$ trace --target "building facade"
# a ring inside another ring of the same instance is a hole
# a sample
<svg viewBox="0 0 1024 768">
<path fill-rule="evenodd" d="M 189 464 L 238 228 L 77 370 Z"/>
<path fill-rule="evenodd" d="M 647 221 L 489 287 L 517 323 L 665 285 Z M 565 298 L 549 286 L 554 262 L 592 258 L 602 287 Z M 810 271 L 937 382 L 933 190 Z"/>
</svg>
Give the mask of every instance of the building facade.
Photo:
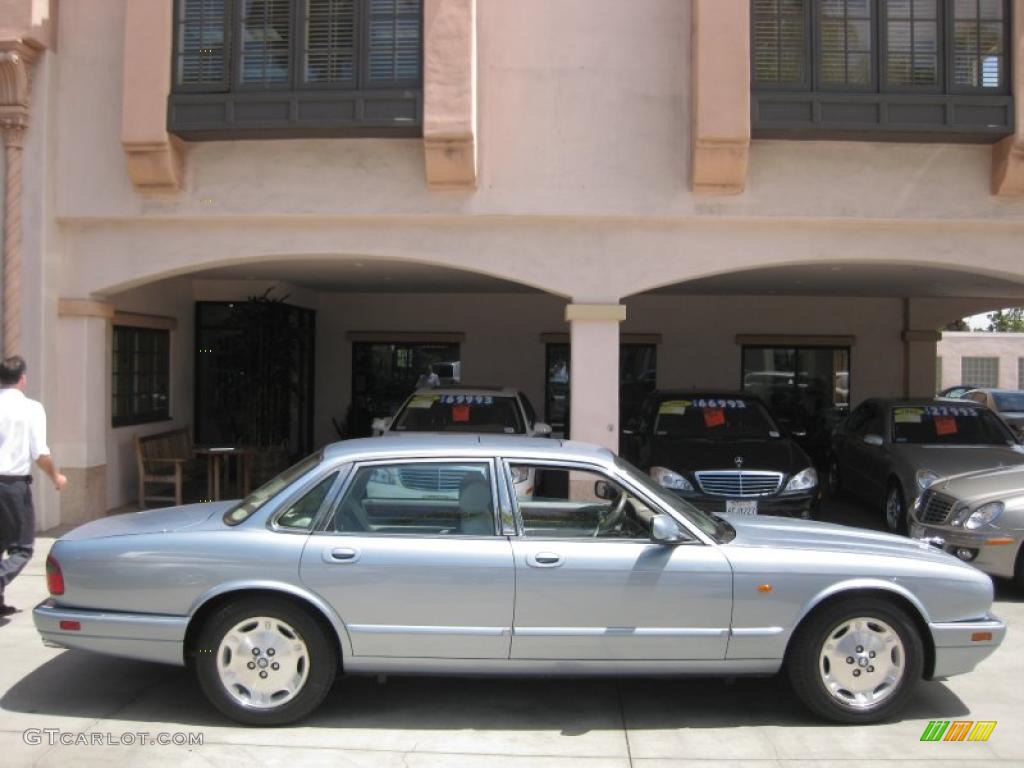
<svg viewBox="0 0 1024 768">
<path fill-rule="evenodd" d="M 996 332 L 944 332 L 937 346 L 937 391 L 960 384 L 973 387 L 1014 389 L 1024 389 L 1024 333 Z"/>
<path fill-rule="evenodd" d="M 934 392 L 937 328 L 967 314 L 1022 303 L 1024 276 L 1024 1 L 774 0 L 249 0 L 0 0 L 0 116 L 5 130 L 3 348 L 28 358 L 32 392 L 50 407 L 52 447 L 72 483 L 60 499 L 41 486 L 40 527 L 89 519 L 132 501 L 136 489 L 133 437 L 186 426 L 205 444 L 247 440 L 247 416 L 232 409 L 231 369 L 245 345 L 236 309 L 255 297 L 284 300 L 295 372 L 285 439 L 292 453 L 364 431 L 429 366 L 458 372 L 462 381 L 519 387 L 560 431 L 614 448 L 636 399 L 653 387 L 814 391 L 816 408 L 877 396 Z"/>
</svg>

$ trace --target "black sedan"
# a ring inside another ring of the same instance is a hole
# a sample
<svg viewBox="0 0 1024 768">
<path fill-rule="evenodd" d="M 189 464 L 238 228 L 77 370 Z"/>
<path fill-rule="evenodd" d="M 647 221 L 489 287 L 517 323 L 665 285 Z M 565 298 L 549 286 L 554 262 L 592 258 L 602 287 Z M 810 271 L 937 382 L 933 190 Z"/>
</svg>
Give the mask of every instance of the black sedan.
<svg viewBox="0 0 1024 768">
<path fill-rule="evenodd" d="M 663 392 L 654 392 L 645 399 L 638 418 L 631 420 L 623 431 L 622 452 L 662 486 L 672 490 L 702 510 L 719 513 L 782 515 L 807 518 L 812 516 L 820 498 L 817 474 L 808 455 L 781 431 L 761 399 L 743 394 Z"/>
</svg>

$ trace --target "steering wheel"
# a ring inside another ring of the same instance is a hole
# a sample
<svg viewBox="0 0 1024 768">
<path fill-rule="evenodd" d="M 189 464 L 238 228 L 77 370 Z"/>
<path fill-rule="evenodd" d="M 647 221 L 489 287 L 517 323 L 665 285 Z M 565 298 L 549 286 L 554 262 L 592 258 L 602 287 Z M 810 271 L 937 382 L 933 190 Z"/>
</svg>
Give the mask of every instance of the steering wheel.
<svg viewBox="0 0 1024 768">
<path fill-rule="evenodd" d="M 620 494 L 614 506 L 605 517 L 603 520 L 599 520 L 592 537 L 598 537 L 601 533 L 606 532 L 614 528 L 622 522 L 628 502 L 628 495 L 624 489 Z"/>
</svg>

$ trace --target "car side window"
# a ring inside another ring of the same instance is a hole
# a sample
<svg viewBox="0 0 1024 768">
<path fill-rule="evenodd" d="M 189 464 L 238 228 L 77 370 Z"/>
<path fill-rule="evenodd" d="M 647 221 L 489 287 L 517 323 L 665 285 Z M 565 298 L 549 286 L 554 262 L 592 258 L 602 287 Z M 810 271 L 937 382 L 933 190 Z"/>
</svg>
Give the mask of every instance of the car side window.
<svg viewBox="0 0 1024 768">
<path fill-rule="evenodd" d="M 869 404 L 864 403 L 853 410 L 847 420 L 846 425 L 846 429 L 850 434 L 859 435 L 865 434 L 867 425 L 871 415 L 871 410 Z"/>
<path fill-rule="evenodd" d="M 359 467 L 327 523 L 328 532 L 367 534 L 398 534 L 496 536 L 491 467 L 485 462 L 408 462 Z"/>
<path fill-rule="evenodd" d="M 536 413 L 531 403 L 524 392 L 520 391 L 519 390 L 518 395 L 525 413 L 528 427 L 532 428 L 532 426 L 536 423 L 537 419 Z"/>
<path fill-rule="evenodd" d="M 516 484 L 517 504 L 525 537 L 540 538 L 649 539 L 654 510 L 614 480 L 597 471 L 523 463 L 512 464 L 513 476 L 532 478 L 534 482 Z"/>
<path fill-rule="evenodd" d="M 869 417 L 864 429 L 863 434 L 870 434 L 884 436 L 885 430 L 885 425 L 883 411 L 873 407 L 869 409 Z"/>
<path fill-rule="evenodd" d="M 984 394 L 979 392 L 970 392 L 972 393 L 967 393 L 964 397 L 978 403 L 982 404 L 986 404 L 986 399 Z"/>
<path fill-rule="evenodd" d="M 278 516 L 275 521 L 276 526 L 281 529 L 301 531 L 310 530 L 339 472 L 333 472 L 326 477 Z"/>
</svg>

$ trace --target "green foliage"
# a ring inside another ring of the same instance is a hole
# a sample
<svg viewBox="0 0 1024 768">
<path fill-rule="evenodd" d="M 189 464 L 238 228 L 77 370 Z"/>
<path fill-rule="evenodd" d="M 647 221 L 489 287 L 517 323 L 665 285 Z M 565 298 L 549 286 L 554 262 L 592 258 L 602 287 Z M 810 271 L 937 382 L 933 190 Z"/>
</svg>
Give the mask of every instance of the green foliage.
<svg viewBox="0 0 1024 768">
<path fill-rule="evenodd" d="M 1018 308 L 1001 309 L 988 314 L 989 324 L 987 330 L 995 332 L 1024 332 L 1024 307 L 1016 307 Z"/>
</svg>

